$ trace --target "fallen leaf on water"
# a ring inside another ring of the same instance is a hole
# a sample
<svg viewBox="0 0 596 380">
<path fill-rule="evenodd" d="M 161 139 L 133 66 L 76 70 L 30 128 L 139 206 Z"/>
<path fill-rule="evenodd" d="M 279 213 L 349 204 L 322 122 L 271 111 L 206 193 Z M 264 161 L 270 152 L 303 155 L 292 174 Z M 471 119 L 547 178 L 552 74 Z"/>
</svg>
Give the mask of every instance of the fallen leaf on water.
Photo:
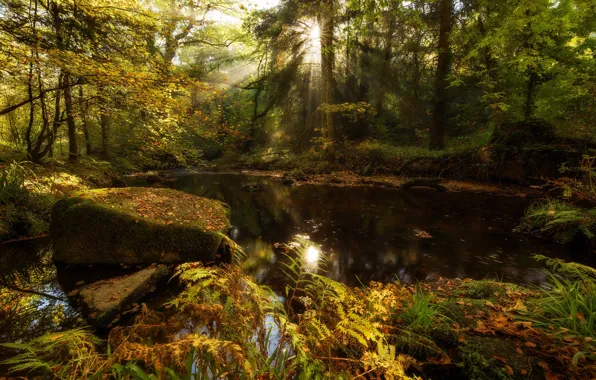
<svg viewBox="0 0 596 380">
<path fill-rule="evenodd" d="M 416 229 L 414 230 L 416 234 L 415 236 L 421 238 L 428 239 L 432 238 L 432 234 L 431 236 L 428 232 L 421 230 Z"/>
</svg>

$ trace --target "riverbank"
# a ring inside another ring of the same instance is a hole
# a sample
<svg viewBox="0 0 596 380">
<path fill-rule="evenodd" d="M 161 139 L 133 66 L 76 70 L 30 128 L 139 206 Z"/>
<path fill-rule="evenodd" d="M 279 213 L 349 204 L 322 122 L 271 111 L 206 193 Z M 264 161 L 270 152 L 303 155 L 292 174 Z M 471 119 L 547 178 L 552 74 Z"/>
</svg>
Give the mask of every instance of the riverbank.
<svg viewBox="0 0 596 380">
<path fill-rule="evenodd" d="M 217 166 L 210 167 L 154 171 L 132 174 L 118 166 L 106 161 L 98 161 L 87 158 L 75 163 L 64 161 L 56 161 L 43 165 L 29 163 L 15 164 L 4 164 L 0 169 L 6 179 L 2 192 L 4 192 L 3 216 L 0 220 L 3 226 L 0 241 L 7 241 L 46 235 L 50 216 L 49 210 L 54 202 L 70 192 L 98 188 L 125 186 L 124 174 L 146 179 L 148 185 L 158 185 L 163 182 L 173 181 L 179 176 L 199 172 L 206 170 L 210 172 L 217 172 Z M 412 182 L 411 178 L 389 175 L 369 175 L 365 176 L 346 171 L 317 174 L 306 174 L 300 171 L 260 170 L 225 170 L 226 173 L 235 173 L 257 177 L 264 177 L 281 181 L 288 185 L 297 186 L 306 184 L 316 185 L 364 187 L 379 187 L 399 189 Z M 547 186 L 535 186 L 511 184 L 496 184 L 479 181 L 463 181 L 434 178 L 433 180 L 440 185 L 441 190 L 465 193 L 479 193 L 508 196 L 537 198 L 553 194 L 554 189 Z"/>
</svg>

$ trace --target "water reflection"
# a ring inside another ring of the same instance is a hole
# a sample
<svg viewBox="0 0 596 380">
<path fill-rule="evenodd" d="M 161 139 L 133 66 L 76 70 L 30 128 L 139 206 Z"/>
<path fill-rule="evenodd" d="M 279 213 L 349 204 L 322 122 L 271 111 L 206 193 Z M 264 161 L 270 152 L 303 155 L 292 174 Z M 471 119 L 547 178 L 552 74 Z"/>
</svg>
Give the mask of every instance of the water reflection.
<svg viewBox="0 0 596 380">
<path fill-rule="evenodd" d="M 80 325 L 82 321 L 77 313 L 68 303 L 66 295 L 56 280 L 56 269 L 51 259 L 51 252 L 47 247 L 47 242 L 41 239 L 17 244 L 5 244 L 1 246 L 2 250 L 0 257 L 0 311 L 0 343 L 26 340 L 38 336 L 48 331 L 55 331 Z"/>
<path fill-rule="evenodd" d="M 279 291 L 284 287 L 284 276 L 279 263 L 285 253 L 276 244 L 290 241 L 298 234 L 310 236 L 311 240 L 320 245 L 328 260 L 327 272 L 330 277 L 351 285 L 375 281 L 391 281 L 397 278 L 405 282 L 429 279 L 440 276 L 479 279 L 487 276 L 521 284 L 540 282 L 543 278 L 533 270 L 541 266 L 530 257 L 536 253 L 580 261 L 584 258 L 572 258 L 563 246 L 511 233 L 530 200 L 519 198 L 475 194 L 397 191 L 393 189 L 307 185 L 290 187 L 282 185 L 278 180 L 234 174 L 200 173 L 181 175 L 176 181 L 165 185 L 183 191 L 224 201 L 231 206 L 234 238 L 249 255 L 247 267 L 257 280 Z M 242 186 L 256 183 L 263 185 L 261 192 L 246 192 Z M 308 261 L 316 262 L 321 254 L 313 249 L 306 252 Z M 131 185 L 147 186 L 142 180 L 131 179 Z M 422 232 L 432 237 L 424 238 Z"/>
</svg>

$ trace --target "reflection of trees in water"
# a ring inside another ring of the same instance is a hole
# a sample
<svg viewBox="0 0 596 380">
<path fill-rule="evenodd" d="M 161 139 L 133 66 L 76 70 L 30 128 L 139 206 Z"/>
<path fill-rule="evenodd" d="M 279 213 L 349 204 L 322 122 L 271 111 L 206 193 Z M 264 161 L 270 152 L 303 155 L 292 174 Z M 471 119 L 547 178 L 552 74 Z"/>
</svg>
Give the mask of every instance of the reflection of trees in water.
<svg viewBox="0 0 596 380">
<path fill-rule="evenodd" d="M 0 278 L 0 341 L 9 342 L 38 336 L 49 331 L 55 331 L 64 325 L 72 325 L 77 316 L 68 303 L 64 294 L 56 283 L 56 269 L 51 259 L 51 252 L 47 247 L 32 251 L 31 247 L 19 245 L 18 248 L 5 247 L 0 258 L 0 270 L 3 274 Z"/>
<path fill-rule="evenodd" d="M 394 279 L 397 273 L 405 281 L 414 281 L 437 276 L 482 278 L 486 276 L 506 276 L 510 281 L 523 282 L 528 276 L 529 269 L 537 266 L 530 254 L 540 251 L 541 241 L 520 241 L 512 237 L 510 231 L 520 216 L 527 201 L 508 197 L 491 197 L 483 194 L 441 193 L 418 191 L 397 191 L 389 189 L 361 187 L 356 188 L 314 185 L 287 187 L 274 180 L 242 175 L 201 174 L 180 179 L 173 187 L 191 193 L 224 201 L 232 206 L 232 223 L 240 229 L 240 243 L 253 258 L 251 273 L 255 273 L 270 283 L 281 279 L 276 270 L 275 255 L 270 245 L 275 242 L 287 242 L 299 233 L 307 234 L 322 247 L 330 259 L 328 270 L 331 278 L 353 285 L 371 280 L 386 281 Z M 264 191 L 252 193 L 242 190 L 242 184 L 265 183 Z M 427 231 L 433 239 L 423 239 L 416 235 L 416 230 Z M 543 253 L 552 256 L 555 250 L 550 244 Z"/>
</svg>

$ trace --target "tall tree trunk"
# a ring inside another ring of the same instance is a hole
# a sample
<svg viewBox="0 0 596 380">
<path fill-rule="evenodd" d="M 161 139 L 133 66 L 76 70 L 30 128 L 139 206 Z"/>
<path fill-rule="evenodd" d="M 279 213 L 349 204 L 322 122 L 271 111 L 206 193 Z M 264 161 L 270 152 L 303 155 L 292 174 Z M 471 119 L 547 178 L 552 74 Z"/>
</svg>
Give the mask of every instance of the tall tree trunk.
<svg viewBox="0 0 596 380">
<path fill-rule="evenodd" d="M 55 107 L 54 118 L 52 126 L 52 130 L 49 143 L 49 156 L 54 159 L 54 147 L 58 130 L 62 123 L 61 118 L 61 98 L 62 98 L 60 89 L 55 94 Z M 58 87 L 62 86 L 63 80 L 63 76 L 61 72 L 58 79 Z"/>
<path fill-rule="evenodd" d="M 71 87 L 64 88 L 65 111 L 66 113 L 66 120 L 68 129 L 69 151 L 69 161 L 77 161 L 78 157 L 78 152 L 76 130 L 76 126 L 72 106 L 72 98 Z M 64 75 L 64 80 L 67 84 L 71 80 L 69 72 Z"/>
<path fill-rule="evenodd" d="M 334 60 L 333 34 L 334 30 L 333 0 L 322 0 L 322 8 L 319 17 L 320 39 L 321 46 L 322 94 L 322 103 L 330 105 L 334 104 L 334 78 L 333 74 Z M 329 111 L 324 112 L 323 123 L 323 129 L 330 145 L 330 151 L 334 151 L 335 134 L 333 112 Z"/>
<path fill-rule="evenodd" d="M 533 117 L 535 102 L 535 96 L 536 88 L 538 84 L 538 76 L 533 68 L 529 68 L 529 75 L 526 93 L 526 98 L 524 108 L 524 117 L 525 121 L 530 121 Z"/>
<path fill-rule="evenodd" d="M 105 159 L 109 158 L 109 130 L 110 118 L 108 114 L 103 110 L 100 115 L 101 137 L 101 156 Z"/>
<path fill-rule="evenodd" d="M 29 116 L 29 120 L 25 135 L 26 145 L 27 143 L 27 155 L 28 160 L 34 161 L 36 159 L 32 155 L 32 142 L 31 137 L 34 121 L 34 115 L 35 117 L 34 111 L 35 105 L 33 101 L 30 102 Z M 29 66 L 28 87 L 27 87 L 29 99 L 33 99 L 33 88 L 32 84 L 33 76 L 33 63 L 31 62 Z M 32 53 L 32 59 L 33 57 L 33 51 Z"/>
<path fill-rule="evenodd" d="M 393 37 L 395 26 L 395 21 L 391 15 L 389 15 L 390 20 L 384 39 L 384 46 L 382 59 L 379 78 L 376 81 L 376 104 L 375 109 L 378 116 L 382 113 L 385 100 L 386 91 L 385 82 L 390 74 L 389 71 L 392 53 L 393 44 Z"/>
<path fill-rule="evenodd" d="M 88 114 L 87 116 L 88 108 L 87 104 L 84 100 L 83 86 L 79 86 L 79 105 L 80 115 L 82 123 L 82 127 L 85 141 L 86 149 L 86 154 L 89 155 L 92 153 L 92 149 L 91 145 L 90 136 L 88 125 Z"/>
<path fill-rule="evenodd" d="M 503 112 L 498 105 L 499 99 L 496 95 L 499 91 L 498 64 L 494 56 L 490 45 L 484 43 L 484 46 L 481 50 L 490 85 L 486 90 L 493 94 L 490 106 L 492 111 L 492 122 L 497 129 L 503 122 Z M 478 13 L 477 20 L 480 34 L 483 39 L 487 38 L 488 32 L 482 17 L 483 12 L 488 21 L 492 12 L 489 1 L 484 5 L 486 9 L 483 11 L 481 2 L 477 2 L 475 5 L 475 9 Z"/>
<path fill-rule="evenodd" d="M 430 132 L 430 150 L 442 150 L 445 146 L 444 141 L 447 118 L 446 112 L 447 110 L 447 83 L 446 79 L 449 72 L 451 57 L 449 39 L 452 28 L 452 0 L 440 0 L 439 8 L 440 16 L 440 22 L 438 62 L 435 81 L 435 89 L 434 110 Z"/>
</svg>

